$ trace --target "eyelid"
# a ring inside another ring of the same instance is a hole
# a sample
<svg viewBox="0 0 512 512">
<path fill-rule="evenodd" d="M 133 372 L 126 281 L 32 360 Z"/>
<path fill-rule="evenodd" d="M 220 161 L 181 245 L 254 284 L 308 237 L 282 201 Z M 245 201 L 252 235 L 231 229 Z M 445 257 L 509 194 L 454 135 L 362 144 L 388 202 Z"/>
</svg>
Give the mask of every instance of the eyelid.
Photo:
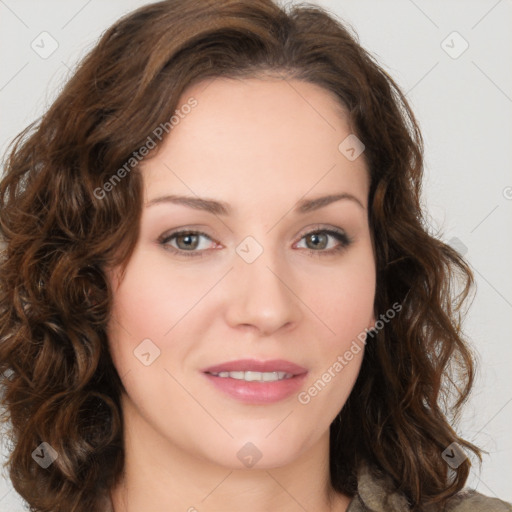
<svg viewBox="0 0 512 512">
<path fill-rule="evenodd" d="M 319 232 L 328 232 L 333 231 L 348 237 L 345 230 L 341 228 L 332 225 L 320 224 L 313 224 L 307 226 L 301 230 L 299 235 L 297 235 L 299 240 L 305 236 L 312 233 Z"/>
</svg>

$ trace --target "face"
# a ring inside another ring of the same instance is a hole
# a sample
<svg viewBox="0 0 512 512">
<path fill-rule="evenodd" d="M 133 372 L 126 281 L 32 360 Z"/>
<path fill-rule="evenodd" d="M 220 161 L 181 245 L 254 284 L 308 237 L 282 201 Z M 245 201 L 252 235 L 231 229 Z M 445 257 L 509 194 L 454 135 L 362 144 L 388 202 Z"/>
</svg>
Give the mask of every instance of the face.
<svg viewBox="0 0 512 512">
<path fill-rule="evenodd" d="M 150 434 L 158 445 L 212 464 L 234 468 L 244 467 L 244 456 L 261 454 L 258 468 L 280 467 L 291 462 L 328 439 L 329 426 L 344 405 L 358 374 L 365 349 L 350 350 L 358 336 L 374 324 L 375 264 L 367 212 L 369 177 L 364 158 L 348 159 L 337 147 L 351 133 L 343 110 L 331 93 L 315 85 L 295 80 L 257 79 L 232 80 L 219 78 L 194 85 L 179 99 L 182 106 L 193 96 L 198 104 L 176 124 L 158 152 L 142 164 L 145 193 L 139 240 L 122 279 L 115 268 L 110 273 L 115 292 L 109 339 L 113 360 L 127 392 L 122 401 L 125 419 Z M 307 202 L 325 196 L 338 196 L 335 201 Z"/>
</svg>

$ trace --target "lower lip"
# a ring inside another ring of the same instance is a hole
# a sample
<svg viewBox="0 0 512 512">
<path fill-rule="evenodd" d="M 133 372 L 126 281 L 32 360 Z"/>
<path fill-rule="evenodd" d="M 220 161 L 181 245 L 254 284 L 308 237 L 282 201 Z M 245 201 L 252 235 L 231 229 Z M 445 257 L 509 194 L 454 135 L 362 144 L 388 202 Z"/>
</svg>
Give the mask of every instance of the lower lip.
<svg viewBox="0 0 512 512">
<path fill-rule="evenodd" d="M 210 382 L 220 390 L 232 397 L 243 402 L 253 404 L 267 404 L 277 402 L 285 399 L 298 392 L 305 380 L 307 373 L 295 376 L 291 378 L 268 382 L 252 381 L 247 381 L 225 377 L 218 377 L 210 374 L 204 373 Z"/>
</svg>

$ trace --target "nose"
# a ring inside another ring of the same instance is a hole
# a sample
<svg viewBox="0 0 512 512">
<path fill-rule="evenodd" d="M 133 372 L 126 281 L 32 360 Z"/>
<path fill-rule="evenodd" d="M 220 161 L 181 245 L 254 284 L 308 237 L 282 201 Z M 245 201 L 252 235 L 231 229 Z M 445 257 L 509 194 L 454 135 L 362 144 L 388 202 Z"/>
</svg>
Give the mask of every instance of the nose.
<svg viewBox="0 0 512 512">
<path fill-rule="evenodd" d="M 264 336 L 269 336 L 280 330 L 290 329 L 298 324 L 302 316 L 301 303 L 294 288 L 298 288 L 298 284 L 294 280 L 283 261 L 278 262 L 277 258 L 268 256 L 270 251 L 266 251 L 255 261 L 250 264 L 238 258 L 230 275 L 226 314 L 226 322 L 235 329 L 254 330 Z"/>
</svg>

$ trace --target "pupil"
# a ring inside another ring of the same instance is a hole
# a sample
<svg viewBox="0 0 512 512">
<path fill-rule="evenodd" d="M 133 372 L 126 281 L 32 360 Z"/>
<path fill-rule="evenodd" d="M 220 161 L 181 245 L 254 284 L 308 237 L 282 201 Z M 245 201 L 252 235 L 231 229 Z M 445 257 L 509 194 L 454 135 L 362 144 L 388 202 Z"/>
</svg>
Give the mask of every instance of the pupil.
<svg viewBox="0 0 512 512">
<path fill-rule="evenodd" d="M 325 237 L 325 235 L 313 234 L 311 235 L 311 239 L 313 242 L 314 247 L 318 247 L 318 243 L 319 241 L 321 246 L 322 245 L 321 242 L 320 237 Z"/>
</svg>

